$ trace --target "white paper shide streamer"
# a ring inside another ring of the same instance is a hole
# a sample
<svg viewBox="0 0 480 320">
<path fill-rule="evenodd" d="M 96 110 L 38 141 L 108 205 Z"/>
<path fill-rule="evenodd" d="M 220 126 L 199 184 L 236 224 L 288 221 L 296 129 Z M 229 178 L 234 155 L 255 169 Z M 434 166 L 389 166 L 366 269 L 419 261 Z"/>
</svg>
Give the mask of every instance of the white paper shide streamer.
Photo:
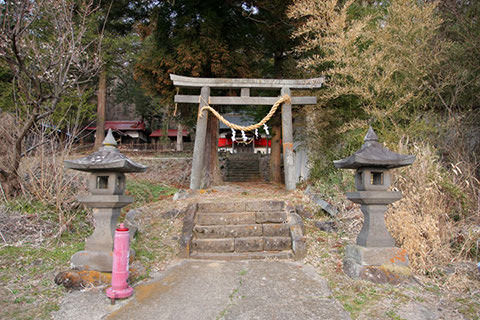
<svg viewBox="0 0 480 320">
<path fill-rule="evenodd" d="M 264 128 L 266 135 L 269 135 L 269 132 L 267 124 L 264 124 L 263 128 Z"/>
<path fill-rule="evenodd" d="M 232 128 L 231 127 L 232 135 L 232 145 L 235 143 L 236 139 L 236 133 L 234 129 Z"/>
</svg>

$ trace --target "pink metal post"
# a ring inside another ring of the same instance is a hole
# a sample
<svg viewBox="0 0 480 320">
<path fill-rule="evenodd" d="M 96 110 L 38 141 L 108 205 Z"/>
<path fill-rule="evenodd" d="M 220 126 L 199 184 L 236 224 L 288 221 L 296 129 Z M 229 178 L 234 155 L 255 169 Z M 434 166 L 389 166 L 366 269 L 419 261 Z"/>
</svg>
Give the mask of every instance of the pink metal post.
<svg viewBox="0 0 480 320">
<path fill-rule="evenodd" d="M 129 274 L 129 270 L 128 266 L 129 262 L 129 228 L 124 227 L 123 223 L 116 229 L 114 239 L 113 263 L 112 272 L 112 287 L 108 288 L 106 292 L 108 297 L 112 300 L 112 305 L 116 299 L 126 298 L 131 296 L 133 292 L 133 288 L 128 285 L 127 281 Z"/>
</svg>

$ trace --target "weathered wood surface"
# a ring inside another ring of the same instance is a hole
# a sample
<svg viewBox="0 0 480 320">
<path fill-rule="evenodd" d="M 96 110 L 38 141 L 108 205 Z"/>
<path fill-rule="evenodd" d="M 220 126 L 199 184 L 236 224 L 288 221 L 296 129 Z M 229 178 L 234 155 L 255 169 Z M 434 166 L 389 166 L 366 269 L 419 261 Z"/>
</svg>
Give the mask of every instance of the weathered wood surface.
<svg viewBox="0 0 480 320">
<path fill-rule="evenodd" d="M 183 141 L 183 126 L 181 123 L 177 123 L 177 128 L 176 145 L 176 151 L 183 151 L 184 146 Z"/>
<path fill-rule="evenodd" d="M 200 88 L 201 87 L 208 86 L 212 88 L 276 88 L 280 89 L 284 87 L 288 87 L 292 89 L 307 89 L 320 88 L 324 82 L 324 77 L 305 79 L 246 79 L 224 78 L 203 78 L 179 76 L 178 75 L 170 74 L 170 78 L 175 86 L 180 87 Z"/>
<path fill-rule="evenodd" d="M 273 123 L 271 130 L 272 138 L 271 143 L 270 166 L 270 173 L 271 181 L 275 183 L 282 183 L 281 157 L 281 133 L 282 133 L 280 124 Z"/>
<path fill-rule="evenodd" d="M 218 155 L 218 148 L 219 126 L 219 121 L 213 114 L 209 113 L 207 123 L 207 130 L 205 143 L 204 168 L 201 179 L 202 179 L 201 188 L 204 189 L 209 187 L 215 185 L 221 184 L 222 180 L 219 164 Z"/>
<path fill-rule="evenodd" d="M 295 172 L 293 146 L 293 134 L 292 111 L 292 105 L 288 103 L 282 103 L 282 135 L 283 155 L 284 163 L 285 185 L 287 191 L 295 190 L 296 186 L 295 177 Z M 282 88 L 281 92 L 283 96 L 286 94 L 290 95 L 291 93 L 289 88 Z"/>
<path fill-rule="evenodd" d="M 202 176 L 204 165 L 205 150 L 205 146 L 207 126 L 207 112 L 203 111 L 203 117 L 197 117 L 197 122 L 195 138 L 192 164 L 192 168 L 190 185 L 190 189 L 195 190 L 200 189 L 202 180 Z M 203 101 L 207 101 L 210 94 L 210 87 L 202 87 L 201 91 L 201 95 L 203 98 L 199 104 L 198 113 L 202 107 L 207 104 Z"/>
<path fill-rule="evenodd" d="M 242 96 L 238 97 L 216 96 L 212 96 L 205 100 L 210 105 L 273 105 L 280 97 L 254 97 Z M 317 100 L 315 96 L 300 96 L 296 97 L 291 97 L 292 105 L 301 105 L 316 104 Z M 200 99 L 199 95 L 175 95 L 174 102 L 177 103 L 199 103 Z"/>
</svg>

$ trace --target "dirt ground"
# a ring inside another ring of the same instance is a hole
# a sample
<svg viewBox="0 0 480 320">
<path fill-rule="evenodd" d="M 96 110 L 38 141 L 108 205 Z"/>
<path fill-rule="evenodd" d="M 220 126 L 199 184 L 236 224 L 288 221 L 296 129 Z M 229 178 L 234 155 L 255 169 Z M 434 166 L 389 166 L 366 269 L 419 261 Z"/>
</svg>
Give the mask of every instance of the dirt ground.
<svg viewBox="0 0 480 320">
<path fill-rule="evenodd" d="M 308 252 L 303 262 L 312 265 L 318 274 L 325 278 L 334 296 L 353 319 L 480 319 L 480 275 L 473 260 L 453 263 L 450 271 L 433 278 L 415 274 L 415 281 L 398 285 L 380 285 L 360 280 L 352 280 L 342 272 L 342 261 L 345 246 L 354 242 L 362 223 L 362 215 L 358 207 L 350 205 L 338 205 L 339 213 L 334 219 L 328 216 L 311 202 L 302 190 L 287 193 L 282 185 L 263 183 L 231 183 L 198 191 L 192 194 L 187 192 L 185 199 L 174 201 L 173 190 L 184 189 L 188 186 L 190 159 L 184 157 L 180 159 L 134 159 L 150 166 L 150 170 L 143 174 L 128 176 L 134 182 L 146 181 L 154 185 L 162 184 L 169 187 L 166 193 L 152 191 L 147 203 L 138 208 L 129 208 L 137 211 L 135 219 L 139 227 L 138 234 L 132 245 L 137 252 L 135 264 L 141 271 L 132 284 L 138 284 L 149 279 L 151 274 L 163 270 L 176 261 L 182 224 L 182 210 L 192 203 L 203 201 L 246 201 L 255 199 L 284 200 L 294 205 L 302 206 L 308 214 L 304 219 Z M 36 228 L 31 225 L 39 217 L 33 213 L 26 217 L 10 210 L 0 217 L 7 224 L 13 221 L 25 221 L 26 240 L 1 238 L 0 251 L 0 319 L 48 319 L 59 307 L 58 303 L 67 290 L 54 284 L 53 279 L 58 272 L 68 269 L 70 256 L 83 248 L 83 240 L 91 231 L 91 218 L 87 217 L 75 226 L 82 232 L 73 232 L 53 241 L 48 240 L 48 235 L 52 228 L 49 223 L 37 223 L 44 237 L 34 236 Z M 314 222 L 330 220 L 337 227 L 333 232 L 320 231 Z M 102 290 L 106 287 L 87 287 L 82 290 Z M 5 232 L 6 237 L 10 237 L 12 233 Z"/>
<path fill-rule="evenodd" d="M 381 284 L 374 284 L 367 281 L 351 279 L 343 273 L 342 264 L 344 249 L 346 245 L 354 242 L 362 223 L 360 209 L 355 206 L 340 208 L 338 216 L 334 219 L 328 216 L 311 202 L 301 189 L 290 193 L 285 191 L 283 186 L 263 183 L 230 183 L 194 193 L 186 199 L 175 201 L 169 198 L 150 205 L 145 209 L 148 214 L 142 214 L 142 224 L 151 226 L 163 216 L 177 209 L 181 210 L 191 203 L 203 201 L 228 201 L 232 199 L 236 201 L 259 199 L 285 200 L 293 205 L 301 205 L 313 214 L 311 218 L 304 218 L 308 251 L 305 263 L 313 265 L 318 273 L 327 279 L 330 289 L 353 319 L 480 319 L 480 276 L 474 262 L 464 262 L 453 265 L 451 273 L 434 279 L 421 275 L 414 275 L 414 281 L 397 285 Z M 175 257 L 176 243 L 171 242 L 171 255 L 161 262 L 152 262 L 151 266 L 152 270 L 163 270 Z M 181 216 L 170 220 L 170 233 L 167 240 L 177 239 L 180 234 Z M 332 221 L 337 228 L 335 232 L 320 231 L 314 224 L 318 221 Z M 162 234 L 162 225 L 158 225 L 157 231 L 154 227 L 145 232 L 155 234 Z M 442 283 L 451 283 L 450 277 L 458 278 L 456 286 L 447 286 Z"/>
</svg>

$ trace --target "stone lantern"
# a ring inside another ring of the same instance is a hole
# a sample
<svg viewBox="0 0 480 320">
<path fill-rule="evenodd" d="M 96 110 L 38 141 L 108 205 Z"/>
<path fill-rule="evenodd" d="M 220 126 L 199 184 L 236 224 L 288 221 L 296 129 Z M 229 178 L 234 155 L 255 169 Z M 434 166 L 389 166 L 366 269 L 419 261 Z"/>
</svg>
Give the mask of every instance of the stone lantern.
<svg viewBox="0 0 480 320">
<path fill-rule="evenodd" d="M 401 192 L 388 190 L 391 185 L 392 179 L 391 169 L 412 164 L 415 159 L 415 155 L 403 155 L 392 152 L 378 142 L 378 138 L 371 126 L 366 134 L 362 148 L 346 159 L 334 161 L 335 167 L 343 169 L 355 169 L 355 183 L 357 192 L 347 192 L 346 196 L 350 200 L 361 205 L 361 210 L 364 215 L 364 223 L 356 241 L 356 245 L 349 245 L 346 249 L 344 264 L 344 271 L 351 277 L 369 278 L 364 274 L 368 273 L 369 267 L 387 266 L 402 267 L 408 267 L 408 259 L 405 252 L 394 246 L 395 242 L 386 228 L 384 216 L 388 205 L 403 198 Z"/>
<path fill-rule="evenodd" d="M 65 168 L 89 172 L 88 183 L 89 195 L 77 198 L 80 202 L 93 209 L 95 224 L 94 233 L 85 240 L 85 250 L 75 253 L 71 258 L 72 267 L 107 272 L 112 272 L 112 256 L 114 232 L 121 208 L 133 202 L 133 198 L 125 195 L 125 173 L 132 172 L 143 172 L 148 168 L 132 161 L 118 151 L 116 142 L 110 129 L 100 149 L 92 154 L 79 159 L 64 161 Z"/>
</svg>

